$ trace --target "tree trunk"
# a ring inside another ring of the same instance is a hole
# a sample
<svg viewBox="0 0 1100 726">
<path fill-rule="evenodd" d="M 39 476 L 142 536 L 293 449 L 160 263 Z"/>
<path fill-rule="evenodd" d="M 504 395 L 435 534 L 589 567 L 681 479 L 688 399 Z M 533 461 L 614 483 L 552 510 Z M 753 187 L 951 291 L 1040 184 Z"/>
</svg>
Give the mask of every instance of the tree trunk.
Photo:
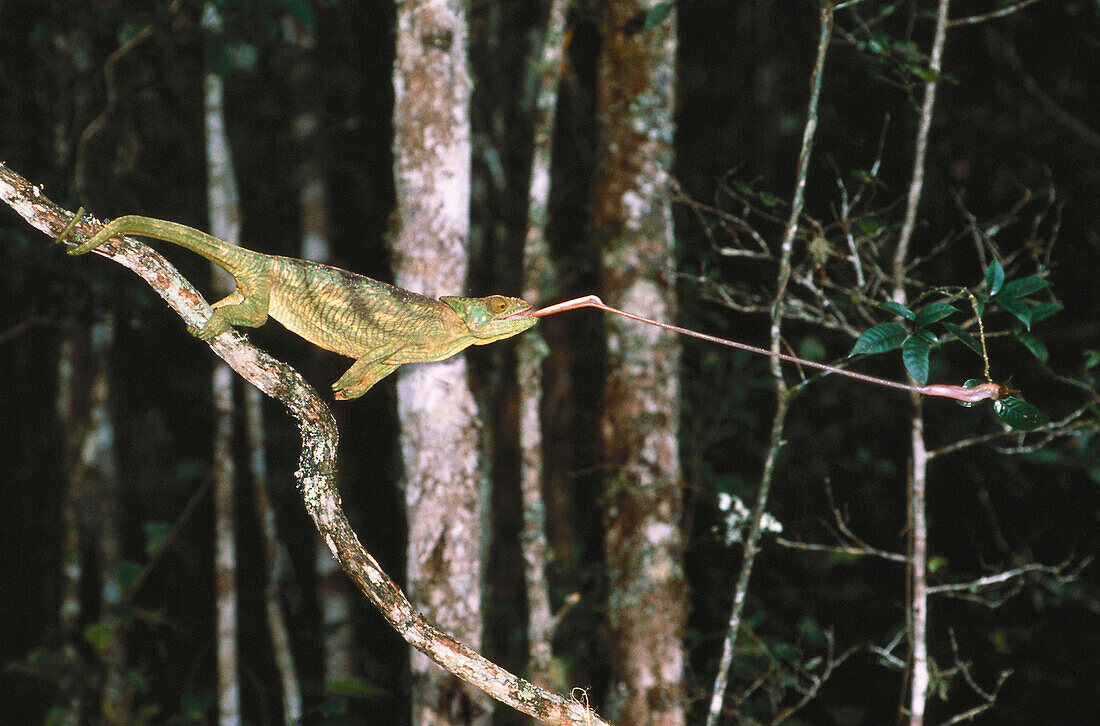
<svg viewBox="0 0 1100 726">
<path fill-rule="evenodd" d="M 608 315 L 606 325 L 608 355 L 602 428 L 607 471 L 604 511 L 613 675 L 608 708 L 612 721 L 634 724 L 684 724 L 683 659 L 682 641 L 686 619 L 686 589 L 682 566 L 682 480 L 678 452 L 680 347 L 673 334 Z M 598 63 L 598 121 L 601 133 L 592 221 L 602 244 L 603 291 L 608 304 L 671 322 L 675 315 L 675 279 L 672 220 L 667 184 L 672 151 L 675 74 L 675 25 L 671 17 L 648 31 L 632 27 L 633 18 L 644 17 L 649 4 L 631 0 L 607 1 L 602 14 L 604 43 Z"/>
<path fill-rule="evenodd" d="M 466 54 L 467 30 L 463 3 L 453 0 L 431 0 L 399 6 L 394 84 L 395 94 L 394 147 L 398 230 L 394 240 L 395 276 L 398 286 L 433 296 L 462 293 L 466 282 L 469 221 L 471 136 L 469 105 L 471 87 Z M 434 622 L 476 650 L 480 648 L 482 636 L 482 498 L 478 440 L 479 418 L 467 381 L 465 358 L 460 356 L 440 363 L 402 367 L 398 372 L 398 409 L 404 463 L 408 525 L 408 585 L 411 602 Z M 411 653 L 413 724 L 488 724 L 493 705 L 486 695 L 439 668 L 419 652 Z"/>
<path fill-rule="evenodd" d="M 215 519 L 214 550 L 218 723 L 222 726 L 233 726 L 241 721 L 240 703 L 236 571 L 234 487 L 236 468 L 233 452 L 233 433 L 235 414 L 232 394 L 235 375 L 225 362 L 215 364 L 212 381 L 215 415 L 213 466 Z M 232 244 L 238 244 L 240 225 L 239 196 L 233 170 L 224 116 L 224 80 L 208 68 L 204 75 L 204 110 L 207 174 L 207 200 L 211 234 Z M 213 35 L 221 32 L 221 18 L 213 3 L 206 3 L 202 22 L 205 30 Z M 218 266 L 212 264 L 215 292 L 224 296 L 234 289 L 233 279 Z"/>
<path fill-rule="evenodd" d="M 519 442 L 521 455 L 522 551 L 528 611 L 527 626 L 528 653 L 527 660 L 528 677 L 537 684 L 556 689 L 564 687 L 554 667 L 552 644 L 556 623 L 553 615 L 546 569 L 550 550 L 547 539 L 546 503 L 543 492 L 545 473 L 543 462 L 544 440 L 541 415 L 543 399 L 542 364 L 548 353 L 547 345 L 537 327 L 524 334 L 517 346 L 517 377 L 519 384 Z M 541 44 L 533 46 L 529 72 L 536 80 L 533 102 L 534 120 L 531 168 L 528 197 L 527 222 L 523 253 L 522 297 L 533 303 L 550 299 L 559 287 L 546 234 L 551 183 L 551 150 L 563 51 L 567 6 L 566 0 L 551 0 Z"/>
</svg>

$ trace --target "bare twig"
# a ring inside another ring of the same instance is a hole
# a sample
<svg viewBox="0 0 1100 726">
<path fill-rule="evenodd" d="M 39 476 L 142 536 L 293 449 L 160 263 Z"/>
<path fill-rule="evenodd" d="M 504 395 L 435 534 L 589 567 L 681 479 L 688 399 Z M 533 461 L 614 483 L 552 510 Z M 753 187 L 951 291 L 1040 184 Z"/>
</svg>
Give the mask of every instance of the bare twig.
<svg viewBox="0 0 1100 726">
<path fill-rule="evenodd" d="M 950 639 L 955 665 L 954 671 L 960 674 L 972 691 L 982 699 L 982 703 L 958 714 L 943 723 L 943 726 L 947 726 L 971 720 L 993 706 L 1001 688 L 1007 679 L 1012 674 L 1012 670 L 1004 670 L 999 673 L 997 681 L 991 690 L 987 690 L 980 687 L 973 678 L 969 666 L 960 656 L 957 641 L 953 629 L 950 633 Z"/>
<path fill-rule="evenodd" d="M 103 71 L 107 101 L 103 109 L 82 131 L 78 141 L 74 165 L 73 186 L 80 198 L 85 199 L 85 175 L 87 146 L 91 139 L 103 129 L 117 105 L 118 93 L 114 72 L 115 65 L 127 54 L 151 36 L 155 27 L 147 24 L 107 56 L 103 64 Z"/>
<path fill-rule="evenodd" d="M 962 26 L 978 24 L 992 20 L 1001 18 L 1022 10 L 1040 0 L 1021 0 L 1015 4 L 1000 8 L 991 12 L 950 20 L 947 25 L 947 29 L 951 29 Z"/>
<path fill-rule="evenodd" d="M 839 545 L 829 545 L 794 541 L 780 537 L 776 537 L 777 544 L 793 549 L 834 553 L 852 556 L 871 556 L 898 562 L 905 562 L 909 559 L 904 555 L 870 547 Z"/>
</svg>

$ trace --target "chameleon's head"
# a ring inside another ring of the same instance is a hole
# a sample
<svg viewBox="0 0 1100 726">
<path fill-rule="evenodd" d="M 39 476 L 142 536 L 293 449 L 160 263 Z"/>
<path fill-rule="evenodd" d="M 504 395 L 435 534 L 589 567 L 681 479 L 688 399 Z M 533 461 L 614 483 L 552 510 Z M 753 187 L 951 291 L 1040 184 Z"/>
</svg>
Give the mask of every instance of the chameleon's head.
<svg viewBox="0 0 1100 726">
<path fill-rule="evenodd" d="M 521 299 L 498 295 L 479 298 L 455 297 L 441 297 L 440 300 L 452 308 L 465 323 L 474 339 L 473 345 L 483 345 L 513 336 L 530 328 L 537 322 L 537 318 L 527 316 L 526 313 L 531 311 L 531 305 Z"/>
</svg>

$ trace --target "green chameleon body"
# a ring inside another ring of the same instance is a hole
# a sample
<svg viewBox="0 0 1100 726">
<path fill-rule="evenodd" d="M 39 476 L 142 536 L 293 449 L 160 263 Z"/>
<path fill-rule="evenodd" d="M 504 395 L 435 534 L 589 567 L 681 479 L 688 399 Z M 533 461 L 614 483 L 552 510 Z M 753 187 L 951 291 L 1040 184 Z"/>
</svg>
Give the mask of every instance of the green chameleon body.
<svg viewBox="0 0 1100 726">
<path fill-rule="evenodd" d="M 207 258 L 230 273 L 236 281 L 236 291 L 212 305 L 214 313 L 202 328 L 192 333 L 206 341 L 236 326 L 260 327 L 269 316 L 313 344 L 356 360 L 347 372 L 332 385 L 337 400 L 357 398 L 402 364 L 444 360 L 471 345 L 483 345 L 515 335 L 533 326 L 538 319 L 526 316 L 532 306 L 520 299 L 497 295 L 480 298 L 454 297 L 429 298 L 346 270 L 300 259 L 269 255 L 243 249 L 185 225 L 131 214 L 114 220 L 92 237 L 68 251 L 73 255 L 83 254 L 120 235 L 138 235 L 171 242 Z M 80 211 L 58 237 L 61 243 L 82 215 Z"/>
</svg>

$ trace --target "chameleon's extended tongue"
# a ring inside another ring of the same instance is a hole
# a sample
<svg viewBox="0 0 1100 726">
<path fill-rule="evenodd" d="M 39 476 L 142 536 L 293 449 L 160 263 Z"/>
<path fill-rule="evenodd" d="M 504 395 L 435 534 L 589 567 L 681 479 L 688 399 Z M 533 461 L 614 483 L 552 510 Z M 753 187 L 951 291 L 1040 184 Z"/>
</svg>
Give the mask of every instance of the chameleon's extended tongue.
<svg viewBox="0 0 1100 726">
<path fill-rule="evenodd" d="M 988 382 L 970 388 L 946 384 L 918 386 L 887 380 L 838 367 L 806 360 L 790 355 L 706 334 L 644 317 L 608 306 L 597 295 L 588 295 L 538 309 L 516 314 L 515 316 L 540 317 L 586 307 L 591 307 L 710 342 L 782 360 L 882 386 L 919 393 L 923 395 L 950 398 L 958 401 L 970 403 L 990 399 L 994 400 L 1008 391 L 996 383 Z"/>
<path fill-rule="evenodd" d="M 603 309 L 608 309 L 599 297 L 595 295 L 589 295 L 524 313 L 522 314 L 529 317 L 541 317 L 556 313 L 583 307 L 597 307 Z"/>
</svg>

